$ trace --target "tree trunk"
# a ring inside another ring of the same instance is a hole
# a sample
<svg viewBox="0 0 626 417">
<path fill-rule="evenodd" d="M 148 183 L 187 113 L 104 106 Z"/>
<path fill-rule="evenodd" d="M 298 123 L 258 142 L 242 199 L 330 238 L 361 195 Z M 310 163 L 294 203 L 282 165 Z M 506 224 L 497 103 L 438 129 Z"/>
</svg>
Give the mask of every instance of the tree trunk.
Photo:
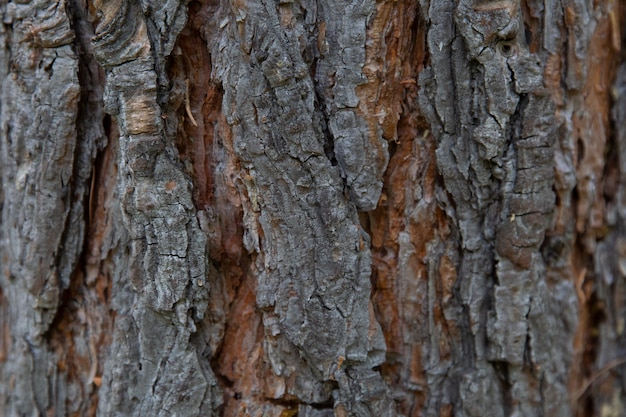
<svg viewBox="0 0 626 417">
<path fill-rule="evenodd" d="M 0 292 L 0 416 L 493 416 L 623 416 L 626 412 L 626 60 L 626 8 L 618 1 L 350 0 L 39 1 L 1 3 L 0 74 L 1 257 Z"/>
</svg>

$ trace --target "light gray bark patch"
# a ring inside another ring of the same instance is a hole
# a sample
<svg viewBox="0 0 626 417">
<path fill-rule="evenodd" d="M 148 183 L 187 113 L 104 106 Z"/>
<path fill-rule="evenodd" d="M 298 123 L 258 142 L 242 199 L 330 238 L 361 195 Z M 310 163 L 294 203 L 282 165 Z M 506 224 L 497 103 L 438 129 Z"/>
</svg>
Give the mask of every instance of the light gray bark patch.
<svg viewBox="0 0 626 417">
<path fill-rule="evenodd" d="M 48 388 L 58 376 L 51 366 L 56 360 L 44 337 L 55 317 L 64 291 L 68 286 L 82 248 L 85 227 L 83 202 L 88 189 L 86 183 L 91 171 L 91 159 L 95 143 L 92 137 L 84 137 L 77 129 L 80 95 L 78 72 L 79 63 L 72 45 L 74 38 L 65 1 L 60 1 L 52 7 L 41 2 L 26 4 L 8 3 L 0 6 L 4 20 L 1 31 L 0 73 L 1 77 L 0 160 L 3 193 L 2 215 L 0 225 L 0 256 L 3 272 L 0 276 L 3 297 L 7 302 L 7 330 L 11 337 L 8 356 L 0 364 L 0 395 L 4 399 L 3 408 L 10 415 L 28 415 L 43 414 L 59 399 Z M 9 386 L 11 380 L 16 388 Z"/>
<path fill-rule="evenodd" d="M 265 350 L 274 373 L 285 378 L 296 376 L 297 383 L 286 387 L 286 393 L 308 403 L 328 402 L 335 379 L 344 378 L 346 387 L 354 385 L 368 394 L 357 395 L 349 388 L 341 388 L 334 393 L 337 404 L 345 404 L 358 415 L 394 415 L 394 407 L 382 378 L 371 369 L 382 362 L 384 347 L 379 326 L 369 318 L 370 260 L 369 237 L 361 230 L 356 209 L 377 201 L 381 171 L 364 174 L 363 192 L 366 198 L 351 199 L 344 195 L 342 172 L 350 171 L 349 188 L 357 184 L 355 167 L 369 164 L 369 150 L 363 147 L 364 122 L 350 109 L 332 110 L 344 118 L 336 130 L 346 137 L 338 159 L 355 166 L 334 167 L 324 152 L 325 138 L 319 120 L 324 119 L 314 101 L 315 87 L 302 52 L 309 50 L 300 34 L 311 28 L 300 11 L 314 6 L 308 3 L 286 3 L 279 6 L 270 1 L 251 1 L 223 8 L 217 22 L 223 22 L 210 44 L 215 75 L 224 87 L 223 110 L 232 129 L 235 150 L 243 165 L 242 181 L 248 192 L 250 206 L 244 205 L 248 250 L 257 250 L 256 265 L 258 269 L 257 305 L 262 309 L 265 329 Z M 339 37 L 335 41 L 347 47 L 353 44 L 364 46 L 366 11 L 370 3 L 345 5 L 356 22 L 341 19 L 344 11 L 339 5 L 325 5 L 326 24 L 332 25 Z M 345 100 L 352 105 L 358 104 L 351 100 L 364 57 L 356 53 L 345 58 L 350 62 L 328 60 L 324 65 L 332 65 L 344 71 Z M 291 8 L 296 17 L 283 27 L 278 15 L 281 6 Z M 316 8 L 318 20 L 322 12 Z"/>
<path fill-rule="evenodd" d="M 108 71 L 104 102 L 108 111 L 117 116 L 120 133 L 120 186 L 123 219 L 130 238 L 128 278 L 137 294 L 137 300 L 127 314 L 137 332 L 129 333 L 120 328 L 125 322 L 115 323 L 122 336 L 114 340 L 107 362 L 99 411 L 104 415 L 181 415 L 192 416 L 214 411 L 221 402 L 217 381 L 190 336 L 197 331 L 195 323 L 204 318 L 208 300 L 206 237 L 200 230 L 191 193 L 191 183 L 184 173 L 171 135 L 166 132 L 162 119 L 176 115 L 163 113 L 160 103 L 168 98 L 162 87 L 167 81 L 164 69 L 165 61 L 186 19 L 186 8 L 180 2 L 170 1 L 157 10 L 151 2 L 137 3 L 123 0 L 119 2 L 98 2 L 101 19 L 93 43 L 98 61 Z M 123 382 L 129 378 L 137 383 L 128 388 L 128 401 L 108 402 L 106 396 L 118 390 L 123 373 Z M 135 352 L 131 360 L 128 355 L 129 351 Z"/>
<path fill-rule="evenodd" d="M 350 197 L 359 210 L 371 210 L 376 207 L 382 187 L 382 176 L 387 166 L 388 160 L 387 142 L 383 139 L 381 131 L 371 132 L 368 128 L 366 121 L 356 109 L 359 103 L 356 87 L 368 82 L 361 70 L 365 63 L 365 46 L 367 22 L 374 11 L 375 3 L 371 1 L 356 2 L 350 1 L 321 1 L 316 10 L 319 20 L 324 22 L 326 35 L 323 41 L 329 48 L 317 58 L 316 69 L 316 79 L 322 100 L 322 105 L 328 118 L 328 126 L 334 145 L 334 154 L 350 191 Z"/>
<path fill-rule="evenodd" d="M 298 416 L 307 417 L 334 417 L 334 413 L 332 409 L 321 409 L 315 408 L 309 405 L 300 405 L 298 409 Z"/>
<path fill-rule="evenodd" d="M 146 25 L 140 10 L 135 2 L 117 1 L 112 6 L 100 7 L 99 15 L 100 19 L 93 41 L 95 56 L 101 66 L 111 68 L 146 55 L 150 47 Z M 96 2 L 94 6 L 98 7 L 104 2 Z"/>
<path fill-rule="evenodd" d="M 480 415 L 492 417 L 508 416 L 501 401 L 503 393 L 499 385 L 492 382 L 499 377 L 490 365 L 486 363 L 477 363 L 478 370 L 460 374 L 460 379 L 459 388 L 463 411 L 467 415 Z"/>
<path fill-rule="evenodd" d="M 456 366 L 464 376 L 463 383 L 447 388 L 458 390 L 466 416 L 484 415 L 486 405 L 476 401 L 476 397 L 487 398 L 500 397 L 487 414 L 495 416 L 515 414 L 530 416 L 541 414 L 541 399 L 548 392 L 566 392 L 566 383 L 555 378 L 555 369 L 545 370 L 548 365 L 542 353 L 550 349 L 550 343 L 538 335 L 539 331 L 556 332 L 566 341 L 572 331 L 558 326 L 538 329 L 535 319 L 549 298 L 545 291 L 546 274 L 540 250 L 555 207 L 553 165 L 555 136 L 554 121 L 554 104 L 543 90 L 541 61 L 526 48 L 520 6 L 514 2 L 480 2 L 460 1 L 456 6 L 451 2 L 424 2 L 430 21 L 428 40 L 432 69 L 425 70 L 420 77 L 422 88 L 420 104 L 430 123 L 438 144 L 437 165 L 455 205 L 454 218 L 461 236 L 461 259 L 458 266 L 459 296 L 465 311 L 456 320 L 467 321 L 474 339 L 468 347 L 468 335 L 464 335 L 462 351 L 473 353 Z M 530 355 L 542 372 L 523 372 Z M 568 401 L 561 400 L 556 408 L 561 416 L 568 415 Z M 561 364 L 569 363 L 571 350 L 566 349 L 559 358 Z M 459 316 L 458 310 L 448 310 L 449 317 Z M 536 387 L 525 391 L 512 388 L 517 386 Z"/>
</svg>

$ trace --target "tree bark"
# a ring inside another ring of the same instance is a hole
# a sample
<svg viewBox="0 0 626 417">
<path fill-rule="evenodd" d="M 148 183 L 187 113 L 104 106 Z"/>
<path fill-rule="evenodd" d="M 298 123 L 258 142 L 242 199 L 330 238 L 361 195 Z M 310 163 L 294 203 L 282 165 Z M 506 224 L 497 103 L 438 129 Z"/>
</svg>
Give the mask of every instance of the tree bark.
<svg viewBox="0 0 626 417">
<path fill-rule="evenodd" d="M 0 80 L 1 251 L 0 298 L 0 416 L 468 416 L 619 416 L 626 413 L 626 336 L 626 53 L 626 9 L 619 1 L 353 0 L 168 0 L 164 2 L 117 0 L 0 1 Z"/>
</svg>

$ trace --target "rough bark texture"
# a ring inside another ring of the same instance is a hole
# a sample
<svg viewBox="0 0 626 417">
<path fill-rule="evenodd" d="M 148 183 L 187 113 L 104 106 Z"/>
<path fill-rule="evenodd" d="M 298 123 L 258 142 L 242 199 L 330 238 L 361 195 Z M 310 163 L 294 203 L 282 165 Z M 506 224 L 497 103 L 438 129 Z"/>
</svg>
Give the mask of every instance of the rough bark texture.
<svg viewBox="0 0 626 417">
<path fill-rule="evenodd" d="M 0 164 L 1 188 L 0 253 L 0 416 L 442 416 L 620 416 L 626 414 L 626 228 L 626 11 L 619 1 L 352 0 L 143 0 L 0 1 Z"/>
</svg>

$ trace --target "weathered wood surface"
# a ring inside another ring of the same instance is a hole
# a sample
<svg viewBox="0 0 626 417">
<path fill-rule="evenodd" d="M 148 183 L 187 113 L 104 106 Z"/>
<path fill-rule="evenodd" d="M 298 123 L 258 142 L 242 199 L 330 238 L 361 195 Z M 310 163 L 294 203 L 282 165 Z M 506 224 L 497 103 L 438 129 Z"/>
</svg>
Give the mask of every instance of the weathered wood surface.
<svg viewBox="0 0 626 417">
<path fill-rule="evenodd" d="M 130 0 L 1 2 L 0 80 L 1 251 L 0 300 L 0 415 L 217 416 L 618 416 L 624 414 L 626 207 L 626 68 L 622 43 L 626 37 L 626 9 L 617 1 L 380 1 L 274 0 L 130 1 Z"/>
</svg>

